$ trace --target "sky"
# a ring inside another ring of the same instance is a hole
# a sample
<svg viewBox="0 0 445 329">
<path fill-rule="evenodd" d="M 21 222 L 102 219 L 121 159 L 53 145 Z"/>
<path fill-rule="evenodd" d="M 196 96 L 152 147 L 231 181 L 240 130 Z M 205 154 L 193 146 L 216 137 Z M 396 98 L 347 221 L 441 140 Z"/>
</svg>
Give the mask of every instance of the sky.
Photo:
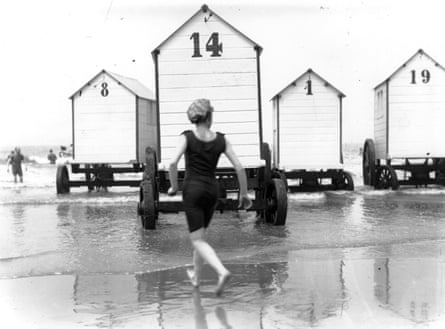
<svg viewBox="0 0 445 329">
<path fill-rule="evenodd" d="M 373 136 L 373 117 L 374 87 L 386 78 L 421 48 L 441 64 L 445 66 L 445 39 L 442 35 L 444 24 L 442 1 L 386 0 L 339 0 L 335 1 L 319 0 L 237 0 L 182 1 L 178 0 L 13 0 L 0 2 L 0 147 L 19 145 L 66 145 L 71 143 L 71 104 L 69 97 L 102 69 L 135 78 L 154 91 L 154 64 L 150 52 L 155 48 L 197 11 L 204 2 L 220 16 L 264 48 L 261 57 L 262 98 L 265 140 L 271 142 L 271 98 L 310 67 L 347 96 L 343 103 L 343 134 L 345 143 L 363 143 L 365 138 Z"/>
</svg>

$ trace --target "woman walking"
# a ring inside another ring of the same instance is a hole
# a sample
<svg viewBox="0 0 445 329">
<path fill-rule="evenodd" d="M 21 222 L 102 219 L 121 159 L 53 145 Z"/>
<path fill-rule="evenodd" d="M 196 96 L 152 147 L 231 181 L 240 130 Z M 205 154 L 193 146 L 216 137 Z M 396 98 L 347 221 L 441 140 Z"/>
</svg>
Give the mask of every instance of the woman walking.
<svg viewBox="0 0 445 329">
<path fill-rule="evenodd" d="M 169 174 L 171 185 L 168 194 L 173 195 L 178 191 L 177 172 L 177 164 L 184 153 L 186 170 L 183 185 L 183 202 L 193 250 L 193 256 L 194 270 L 188 270 L 187 273 L 194 287 L 198 287 L 203 263 L 206 262 L 214 269 L 218 276 L 218 282 L 215 293 L 219 296 L 223 291 L 225 286 L 229 279 L 231 274 L 222 263 L 214 250 L 206 241 L 206 230 L 211 220 L 216 204 L 218 196 L 218 188 L 215 173 L 220 154 L 224 153 L 235 168 L 239 182 L 240 194 L 240 207 L 247 209 L 251 207 L 252 203 L 247 194 L 247 181 L 245 171 L 224 134 L 211 130 L 213 108 L 208 99 L 198 99 L 191 104 L 187 111 L 188 118 L 195 125 L 195 129 L 184 131 L 180 136 L 176 154 L 170 163 Z"/>
</svg>

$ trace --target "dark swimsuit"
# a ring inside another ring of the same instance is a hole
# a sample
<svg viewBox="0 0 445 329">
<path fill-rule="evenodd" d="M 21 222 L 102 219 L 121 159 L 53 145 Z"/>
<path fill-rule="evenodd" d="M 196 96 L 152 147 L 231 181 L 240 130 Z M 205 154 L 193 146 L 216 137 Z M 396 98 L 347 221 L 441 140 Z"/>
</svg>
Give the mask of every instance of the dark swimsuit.
<svg viewBox="0 0 445 329">
<path fill-rule="evenodd" d="M 183 202 L 187 220 L 189 231 L 193 232 L 201 228 L 207 228 L 214 212 L 218 196 L 218 187 L 215 175 L 217 164 L 220 156 L 225 150 L 226 145 L 224 134 L 217 132 L 214 140 L 208 142 L 199 140 L 190 129 L 181 133 L 186 136 L 187 146 L 185 153 L 185 161 L 186 169 L 183 187 Z"/>
</svg>

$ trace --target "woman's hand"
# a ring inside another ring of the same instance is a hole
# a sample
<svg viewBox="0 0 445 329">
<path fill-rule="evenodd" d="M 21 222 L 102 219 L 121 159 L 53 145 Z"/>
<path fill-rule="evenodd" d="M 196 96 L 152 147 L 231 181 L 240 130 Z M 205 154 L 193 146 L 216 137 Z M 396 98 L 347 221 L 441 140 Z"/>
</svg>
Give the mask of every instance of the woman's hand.
<svg viewBox="0 0 445 329">
<path fill-rule="evenodd" d="M 252 207 L 253 203 L 250 199 L 247 194 L 245 195 L 241 195 L 240 197 L 239 204 L 238 208 L 240 209 L 244 209 L 246 210 Z"/>
<path fill-rule="evenodd" d="M 177 192 L 177 189 L 175 189 L 172 187 L 171 186 L 168 190 L 168 195 L 171 196 L 175 196 Z"/>
</svg>

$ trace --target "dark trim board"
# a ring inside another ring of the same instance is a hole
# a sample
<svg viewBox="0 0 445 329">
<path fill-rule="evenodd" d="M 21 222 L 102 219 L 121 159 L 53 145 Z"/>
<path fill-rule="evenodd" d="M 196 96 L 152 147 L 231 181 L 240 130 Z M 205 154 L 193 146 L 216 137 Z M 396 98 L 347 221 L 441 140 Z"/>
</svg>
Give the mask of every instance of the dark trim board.
<svg viewBox="0 0 445 329">
<path fill-rule="evenodd" d="M 259 148 L 260 146 L 260 153 L 262 157 L 261 151 L 262 149 L 263 139 L 263 134 L 262 115 L 262 111 L 261 90 L 261 78 L 260 65 L 260 61 L 261 47 L 257 46 L 255 46 L 256 55 L 257 71 L 257 78 L 258 98 L 258 108 L 259 128 L 259 133 L 260 143 Z"/>
<path fill-rule="evenodd" d="M 138 101 L 139 99 L 137 95 L 135 98 L 135 103 L 136 127 L 136 161 L 138 162 L 140 161 L 139 156 L 139 103 Z"/>
<path fill-rule="evenodd" d="M 280 95 L 277 95 L 276 98 L 276 103 L 277 113 L 276 115 L 277 119 L 277 124 L 276 128 L 277 132 L 276 140 L 277 146 L 276 144 L 277 160 L 276 167 L 278 167 L 280 163 L 280 106 L 279 108 Z"/>
<path fill-rule="evenodd" d="M 74 118 L 75 120 L 74 111 L 74 98 L 71 99 L 72 107 L 71 105 L 72 109 L 72 154 L 74 160 L 75 158 L 75 125 Z"/>
<path fill-rule="evenodd" d="M 157 156 L 158 162 L 161 161 L 161 142 L 160 123 L 160 119 L 159 86 L 159 69 L 158 56 L 160 52 L 157 48 L 153 53 L 152 53 L 155 66 L 155 85 L 156 109 L 157 131 L 157 150 L 158 154 Z"/>
<path fill-rule="evenodd" d="M 389 80 L 390 79 L 386 80 L 386 157 L 388 160 L 389 156 Z"/>
<path fill-rule="evenodd" d="M 340 94 L 339 97 L 339 130 L 340 128 L 339 135 L 339 149 L 340 155 L 339 160 L 340 158 L 340 163 L 342 164 L 344 163 L 343 158 L 343 150 L 342 146 L 343 140 L 343 109 L 342 100 L 343 98 Z"/>
</svg>

